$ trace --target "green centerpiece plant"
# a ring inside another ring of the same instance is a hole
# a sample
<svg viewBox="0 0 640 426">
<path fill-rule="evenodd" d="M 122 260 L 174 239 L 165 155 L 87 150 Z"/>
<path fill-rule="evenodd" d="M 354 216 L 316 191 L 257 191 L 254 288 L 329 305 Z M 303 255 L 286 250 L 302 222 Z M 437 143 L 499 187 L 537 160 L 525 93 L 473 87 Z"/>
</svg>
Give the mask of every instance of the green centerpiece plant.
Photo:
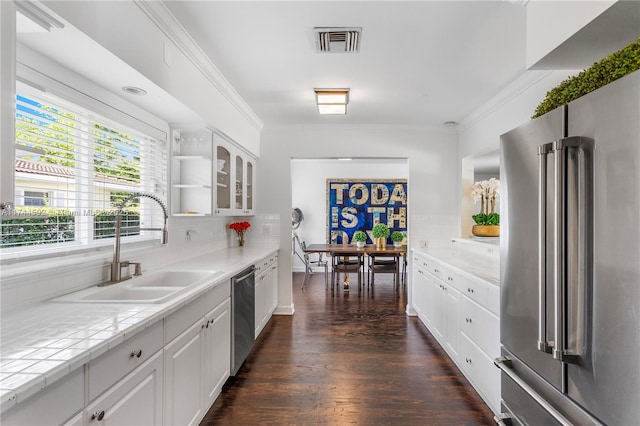
<svg viewBox="0 0 640 426">
<path fill-rule="evenodd" d="M 398 247 L 402 245 L 402 241 L 404 240 L 404 233 L 400 231 L 393 231 L 391 234 L 391 239 L 394 244 L 394 246 Z"/>
<path fill-rule="evenodd" d="M 372 230 L 372 235 L 375 239 L 377 248 L 386 248 L 386 240 L 390 234 L 390 229 L 386 224 L 382 223 L 377 223 Z"/>
<path fill-rule="evenodd" d="M 367 236 L 365 232 L 361 230 L 357 230 L 353 235 L 353 240 L 359 248 L 364 246 L 366 242 L 367 238 Z"/>
</svg>

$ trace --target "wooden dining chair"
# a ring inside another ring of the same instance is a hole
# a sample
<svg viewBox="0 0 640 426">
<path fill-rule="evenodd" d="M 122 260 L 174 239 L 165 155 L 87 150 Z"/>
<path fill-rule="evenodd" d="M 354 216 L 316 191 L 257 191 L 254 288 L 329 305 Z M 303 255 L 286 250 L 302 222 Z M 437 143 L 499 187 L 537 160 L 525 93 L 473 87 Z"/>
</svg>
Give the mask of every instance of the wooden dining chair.
<svg viewBox="0 0 640 426">
<path fill-rule="evenodd" d="M 380 255 L 370 254 L 369 256 L 368 269 L 368 275 L 367 286 L 373 286 L 375 282 L 375 273 L 393 273 L 394 287 L 399 284 L 400 270 L 400 260 L 399 256 Z"/>
<path fill-rule="evenodd" d="M 339 280 L 339 274 L 342 273 L 347 274 L 352 273 L 356 273 L 358 277 L 358 289 L 362 287 L 363 262 L 361 254 L 354 254 L 344 255 L 332 253 L 332 295 L 335 287 L 336 288 L 340 285 Z"/>
</svg>

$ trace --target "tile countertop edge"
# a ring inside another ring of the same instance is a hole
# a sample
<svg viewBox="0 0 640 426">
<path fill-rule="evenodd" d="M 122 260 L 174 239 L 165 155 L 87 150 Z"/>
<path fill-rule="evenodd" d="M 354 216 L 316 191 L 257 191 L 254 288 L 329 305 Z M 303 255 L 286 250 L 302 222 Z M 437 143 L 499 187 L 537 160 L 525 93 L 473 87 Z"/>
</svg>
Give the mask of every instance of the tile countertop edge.
<svg viewBox="0 0 640 426">
<path fill-rule="evenodd" d="M 47 348 L 38 346 L 37 339 L 68 340 L 71 332 L 79 330 L 77 318 L 73 317 L 68 323 L 74 325 L 73 330 L 58 329 L 59 334 L 41 338 L 34 335 L 40 325 L 37 321 L 32 321 L 32 334 L 22 329 L 14 330 L 7 323 L 23 324 L 21 316 L 26 316 L 23 310 L 3 314 L 2 320 L 3 324 L 0 342 L 0 412 L 4 412 L 66 377 L 92 360 L 168 316 L 240 272 L 245 268 L 278 251 L 278 247 L 245 247 L 228 248 L 209 252 L 188 260 L 168 265 L 164 269 L 192 269 L 223 271 L 210 281 L 202 284 L 178 296 L 174 300 L 161 304 L 90 303 L 86 304 L 67 302 L 43 302 L 24 309 L 31 315 L 46 318 L 54 305 L 68 308 L 72 306 L 82 311 L 95 306 L 96 316 L 92 316 L 82 331 L 93 333 L 77 340 L 88 347 L 79 350 L 72 346 L 65 349 L 57 349 L 58 353 L 71 351 L 69 358 L 64 360 L 68 366 L 60 372 L 59 364 L 50 371 L 42 370 L 35 374 L 6 371 L 8 364 L 29 359 L 30 355 Z M 114 321 L 121 317 L 123 312 L 128 314 L 120 329 L 107 338 L 97 340 L 90 338 L 100 333 L 99 329 L 90 329 L 95 323 Z M 47 357 L 32 359 L 34 364 L 55 359 L 56 354 Z M 14 348 L 25 353 L 24 358 L 8 352 Z M 20 375 L 24 380 L 14 380 L 14 384 L 7 386 L 8 379 Z"/>
<path fill-rule="evenodd" d="M 469 251 L 462 252 L 458 249 L 454 247 L 437 247 L 435 248 L 412 248 L 412 252 L 427 257 L 444 264 L 455 272 L 463 275 L 472 279 L 481 280 L 496 286 L 500 287 L 500 275 L 499 258 L 495 256 L 491 256 L 481 253 L 472 253 Z"/>
</svg>

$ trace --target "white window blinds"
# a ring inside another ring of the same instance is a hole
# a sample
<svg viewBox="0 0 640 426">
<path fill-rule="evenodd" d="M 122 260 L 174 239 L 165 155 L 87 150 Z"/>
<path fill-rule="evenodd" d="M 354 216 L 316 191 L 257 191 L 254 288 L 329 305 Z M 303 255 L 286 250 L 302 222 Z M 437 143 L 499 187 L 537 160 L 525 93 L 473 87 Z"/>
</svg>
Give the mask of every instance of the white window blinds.
<svg viewBox="0 0 640 426">
<path fill-rule="evenodd" d="M 166 170 L 167 152 L 166 143 L 142 134 L 81 107 L 24 84 L 18 82 L 16 107 L 15 215 L 2 219 L 2 253 L 69 249 L 105 243 L 104 239 L 114 237 L 115 216 L 122 202 L 134 192 L 146 192 L 166 201 Z M 140 228 L 160 228 L 163 220 L 162 208 L 150 198 L 133 197 L 124 207 L 122 235 L 132 239 L 159 238 L 160 232 L 140 231 Z"/>
</svg>

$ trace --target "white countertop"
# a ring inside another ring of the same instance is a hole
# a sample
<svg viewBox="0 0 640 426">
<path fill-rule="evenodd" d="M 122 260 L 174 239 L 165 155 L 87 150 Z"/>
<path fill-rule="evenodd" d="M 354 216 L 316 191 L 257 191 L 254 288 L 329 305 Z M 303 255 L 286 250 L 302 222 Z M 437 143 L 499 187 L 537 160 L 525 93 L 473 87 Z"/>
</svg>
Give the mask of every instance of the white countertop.
<svg viewBox="0 0 640 426">
<path fill-rule="evenodd" d="M 46 302 L 8 313 L 3 313 L 0 331 L 0 402 L 2 411 L 22 401 L 53 383 L 131 337 L 194 300 L 207 291 L 229 279 L 247 266 L 260 260 L 277 250 L 244 246 L 211 252 L 178 264 L 167 265 L 167 269 L 174 268 L 223 271 L 215 277 L 215 281 L 194 287 L 165 303 L 154 304 L 108 303 L 70 303 Z"/>
<path fill-rule="evenodd" d="M 473 276 L 498 286 L 500 285 L 500 272 L 499 249 L 498 245 L 492 245 L 471 241 L 459 240 L 455 239 L 449 242 L 435 245 L 425 248 L 413 248 L 412 251 L 432 258 L 447 264 L 459 272 Z"/>
</svg>

